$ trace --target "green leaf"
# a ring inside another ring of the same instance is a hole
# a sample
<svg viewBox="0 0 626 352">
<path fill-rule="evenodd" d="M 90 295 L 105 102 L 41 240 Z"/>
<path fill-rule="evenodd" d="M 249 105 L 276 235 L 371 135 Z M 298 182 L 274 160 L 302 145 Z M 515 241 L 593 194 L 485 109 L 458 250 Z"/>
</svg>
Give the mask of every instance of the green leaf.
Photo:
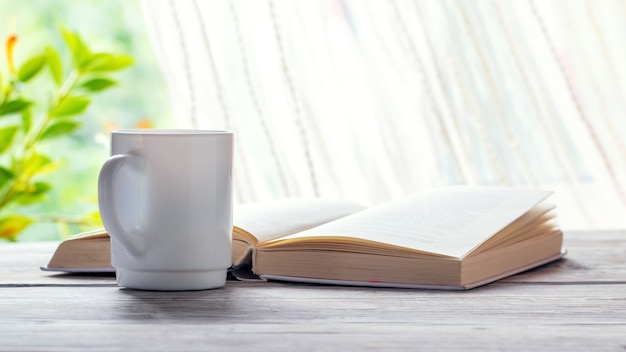
<svg viewBox="0 0 626 352">
<path fill-rule="evenodd" d="M 40 140 L 44 140 L 69 134 L 79 127 L 80 127 L 80 122 L 62 120 L 54 123 L 47 127 L 41 135 Z"/>
<path fill-rule="evenodd" d="M 51 109 L 50 114 L 53 117 L 64 117 L 79 114 L 83 112 L 88 106 L 90 102 L 89 98 L 81 96 L 69 96 L 64 99 L 56 106 Z"/>
<path fill-rule="evenodd" d="M 19 169 L 23 171 L 20 174 L 20 179 L 27 183 L 34 175 L 39 174 L 50 172 L 58 168 L 59 164 L 57 163 L 53 163 L 50 158 L 42 154 L 33 153 L 22 160 L 16 160 L 16 164 L 12 168 L 16 170 Z"/>
<path fill-rule="evenodd" d="M 78 86 L 92 92 L 96 92 L 104 90 L 113 86 L 117 84 L 117 82 L 111 79 L 105 78 L 94 78 L 85 82 Z"/>
<path fill-rule="evenodd" d="M 9 170 L 5 168 L 0 166 L 0 188 L 2 188 L 5 184 L 15 176 L 14 173 Z"/>
<path fill-rule="evenodd" d="M 47 46 L 45 50 L 47 56 L 47 60 L 48 66 L 50 70 L 51 75 L 57 86 L 61 86 L 62 81 L 63 77 L 63 67 L 61 59 L 56 49 L 51 46 Z"/>
<path fill-rule="evenodd" d="M 48 192 L 52 187 L 49 183 L 43 182 L 35 182 L 33 185 L 33 194 L 39 195 Z"/>
<path fill-rule="evenodd" d="M 26 100 L 19 98 L 18 99 L 12 100 L 7 102 L 0 105 L 0 116 L 5 115 L 6 115 L 18 112 L 32 105 L 32 103 Z"/>
<path fill-rule="evenodd" d="M 76 68 L 80 68 L 84 63 L 91 55 L 91 52 L 78 34 L 70 31 L 66 29 L 62 29 L 62 34 L 67 45 L 72 55 L 74 66 Z"/>
<path fill-rule="evenodd" d="M 27 205 L 39 202 L 44 198 L 45 194 L 51 189 L 51 185 L 47 183 L 43 182 L 36 182 L 29 185 L 15 196 L 14 201 L 19 204 L 23 205 Z"/>
<path fill-rule="evenodd" d="M 29 132 L 31 127 L 32 127 L 32 122 L 33 118 L 32 117 L 32 113 L 31 109 L 25 109 L 23 110 L 22 111 L 22 126 L 24 133 L 28 133 Z"/>
<path fill-rule="evenodd" d="M 114 55 L 107 53 L 94 53 L 88 58 L 84 61 L 80 68 L 81 70 L 86 72 L 90 72 L 100 67 L 105 67 L 110 64 L 114 58 Z"/>
<path fill-rule="evenodd" d="M 19 126 L 8 126 L 6 127 L 0 128 L 0 154 L 7 150 L 12 144 L 19 129 Z"/>
<path fill-rule="evenodd" d="M 100 70 L 115 71 L 120 70 L 128 67 L 134 64 L 134 60 L 131 56 L 122 54 L 123 55 L 119 55 L 115 56 L 114 60 L 110 63 L 108 67 L 102 68 Z"/>
<path fill-rule="evenodd" d="M 32 219 L 28 217 L 20 215 L 9 215 L 0 219 L 0 238 L 4 238 L 12 241 L 16 240 L 17 236 L 31 224 L 34 223 Z"/>
<path fill-rule="evenodd" d="M 40 72 L 47 60 L 45 55 L 36 55 L 25 62 L 19 69 L 17 75 L 18 80 L 22 82 L 26 82 L 33 78 L 36 74 Z"/>
<path fill-rule="evenodd" d="M 115 55 L 107 53 L 95 53 L 85 61 L 81 68 L 82 72 L 104 72 L 115 71 L 123 69 L 133 64 L 134 62 L 133 57 L 126 55 Z"/>
<path fill-rule="evenodd" d="M 59 167 L 60 163 L 58 162 L 53 162 L 50 158 L 46 156 L 41 154 L 33 155 L 33 158 L 29 159 L 26 165 L 25 171 L 32 172 L 31 175 L 43 173 L 47 173 L 51 172 L 55 170 Z"/>
</svg>

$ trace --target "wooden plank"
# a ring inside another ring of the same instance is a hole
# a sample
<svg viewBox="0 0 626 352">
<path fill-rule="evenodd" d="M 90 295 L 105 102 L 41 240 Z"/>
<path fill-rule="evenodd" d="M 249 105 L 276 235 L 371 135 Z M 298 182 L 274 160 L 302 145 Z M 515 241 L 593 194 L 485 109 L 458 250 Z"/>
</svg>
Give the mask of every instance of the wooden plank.
<svg viewBox="0 0 626 352">
<path fill-rule="evenodd" d="M 8 243 L 0 244 L 0 287 L 5 286 L 57 285 L 62 286 L 87 285 L 96 285 L 115 286 L 115 278 L 113 274 L 99 275 L 66 275 L 53 272 L 44 272 L 39 269 L 47 264 L 58 244 L 57 242 L 26 242 L 24 243 Z"/>
<path fill-rule="evenodd" d="M 626 285 L 494 284 L 468 292 L 449 292 L 394 289 L 374 289 L 269 283 L 263 284 L 232 282 L 224 289 L 192 292 L 160 292 L 138 291 L 107 287 L 24 287 L 0 289 L 0 351 L 62 350 L 67 351 L 109 351 L 224 350 L 387 350 L 402 349 L 440 350 L 444 348 L 467 350 L 503 349 L 546 350 L 619 350 L 626 346 Z"/>
<path fill-rule="evenodd" d="M 25 287 L 0 289 L 0 310 L 3 322 L 10 325 L 29 324 L 36 321 L 42 324 L 115 324 L 121 322 L 151 323 L 155 322 L 172 323 L 205 324 L 214 322 L 233 323 L 244 321 L 250 324 L 293 324 L 368 323 L 372 324 L 403 323 L 426 326 L 441 325 L 484 325 L 505 326 L 542 324 L 547 325 L 626 325 L 626 285 L 610 284 L 580 285 L 495 284 L 470 291 L 432 291 L 400 289 L 377 289 L 267 283 L 255 284 L 232 282 L 222 289 L 192 292 L 157 292 L 128 290 L 109 287 Z"/>
<path fill-rule="evenodd" d="M 50 324 L 45 326 L 33 324 L 19 327 L 2 326 L 0 351 L 64 351 L 68 352 L 127 351 L 256 351 L 439 351 L 443 350 L 466 351 L 512 351 L 516 350 L 531 351 L 623 351 L 626 347 L 626 330 L 621 326 L 505 326 L 410 326 L 403 324 L 370 325 L 345 323 L 296 325 L 284 324 L 251 325 L 243 322 L 225 324 L 218 321 L 206 325 L 182 323 L 174 325 L 166 324 L 147 325 L 122 323 L 114 325 L 86 326 L 79 323 L 69 324 Z"/>
<path fill-rule="evenodd" d="M 157 292 L 128 290 L 115 287 L 112 277 L 53 276 L 39 271 L 38 267 L 46 263 L 57 244 L 47 243 L 0 245 L 0 351 L 108 351 L 235 350 L 239 351 L 282 350 L 435 350 L 447 349 L 470 350 L 622 350 L 626 348 L 626 232 L 622 231 L 566 233 L 567 259 L 502 281 L 466 292 L 363 288 L 277 283 L 228 282 L 223 289 L 191 292 Z"/>
</svg>

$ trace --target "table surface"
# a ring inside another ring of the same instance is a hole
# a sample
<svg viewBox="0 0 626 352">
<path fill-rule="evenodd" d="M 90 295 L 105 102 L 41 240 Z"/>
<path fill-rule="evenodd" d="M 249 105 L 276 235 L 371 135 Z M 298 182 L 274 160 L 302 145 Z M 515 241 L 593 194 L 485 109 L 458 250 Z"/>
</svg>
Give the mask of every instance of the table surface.
<svg viewBox="0 0 626 352">
<path fill-rule="evenodd" d="M 477 350 L 626 350 L 626 231 L 565 232 L 566 257 L 560 261 L 469 291 L 442 291 L 347 287 L 283 283 L 230 281 L 222 289 L 191 292 L 160 292 L 138 291 L 118 288 L 112 276 L 64 275 L 38 271 L 40 266 L 45 265 L 56 247 L 57 243 L 36 243 L 0 244 L 0 351 L 116 351 L 184 351 L 231 350 L 239 351 L 316 350 Z"/>
</svg>

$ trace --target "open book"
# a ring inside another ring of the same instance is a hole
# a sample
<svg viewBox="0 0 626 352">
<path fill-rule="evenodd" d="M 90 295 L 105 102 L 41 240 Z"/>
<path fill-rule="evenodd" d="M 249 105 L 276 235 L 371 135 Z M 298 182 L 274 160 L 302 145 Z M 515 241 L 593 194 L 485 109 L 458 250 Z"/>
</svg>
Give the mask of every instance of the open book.
<svg viewBox="0 0 626 352">
<path fill-rule="evenodd" d="M 232 269 L 244 274 L 245 270 L 251 270 L 253 248 L 259 243 L 303 231 L 354 213 L 365 208 L 361 205 L 344 200 L 334 199 L 313 198 L 309 199 L 287 199 L 240 205 L 236 206 L 234 210 L 232 245 Z M 61 242 L 47 265 L 41 269 L 48 271 L 57 271 L 71 273 L 97 273 L 116 272 L 111 265 L 110 247 L 110 239 L 105 229 L 101 229 L 75 235 Z"/>
<path fill-rule="evenodd" d="M 233 251 L 233 269 L 250 267 L 253 273 L 264 279 L 350 285 L 401 287 L 418 287 L 452 289 L 469 289 L 556 260 L 562 256 L 562 233 L 555 222 L 553 206 L 542 203 L 551 193 L 544 191 L 503 188 L 458 186 L 443 188 L 416 194 L 366 209 L 348 202 L 325 200 L 289 200 L 241 206 L 234 210 Z M 68 258 L 81 252 L 79 243 L 91 241 L 88 236 L 63 242 L 48 265 L 49 269 L 69 268 Z M 74 249 L 65 249 L 64 261 L 56 257 L 65 243 L 72 243 Z M 93 267 L 105 267 L 110 264 L 103 261 Z M 102 251 L 108 250 L 108 246 L 102 245 Z"/>
</svg>

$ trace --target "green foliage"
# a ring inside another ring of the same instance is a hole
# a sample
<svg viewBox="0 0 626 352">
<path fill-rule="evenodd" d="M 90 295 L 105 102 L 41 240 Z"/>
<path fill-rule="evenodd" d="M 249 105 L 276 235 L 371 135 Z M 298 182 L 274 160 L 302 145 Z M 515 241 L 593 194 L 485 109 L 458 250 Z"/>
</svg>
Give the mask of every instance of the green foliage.
<svg viewBox="0 0 626 352">
<path fill-rule="evenodd" d="M 0 238 L 3 238 L 11 240 L 15 240 L 18 234 L 28 227 L 33 221 L 32 219 L 26 216 L 13 214 L 15 215 L 11 215 L 3 216 L 0 220 Z"/>
<path fill-rule="evenodd" d="M 19 214 L 19 208 L 44 201 L 47 194 L 53 186 L 41 179 L 60 165 L 49 156 L 41 153 L 38 147 L 43 143 L 53 143 L 53 140 L 69 136 L 81 127 L 80 117 L 90 106 L 93 95 L 116 86 L 117 82 L 108 75 L 114 72 L 124 69 L 133 64 L 133 60 L 130 56 L 101 52 L 93 52 L 77 33 L 64 29 L 61 32 L 72 60 L 71 64 L 64 64 L 57 49 L 49 45 L 19 65 L 13 63 L 13 48 L 16 41 L 13 37 L 11 42 L 7 41 L 6 57 L 8 62 L 9 72 L 0 72 L 0 237 L 12 241 L 16 240 L 18 235 L 37 219 Z M 54 91 L 48 96 L 27 96 L 24 88 L 28 85 L 46 85 L 44 76 L 50 81 Z M 87 225 L 99 224 L 99 216 L 96 211 L 72 222 Z M 49 76 L 41 75 L 45 71 L 49 71 Z"/>
<path fill-rule="evenodd" d="M 46 53 L 34 56 L 25 62 L 20 68 L 17 74 L 18 80 L 22 82 L 26 82 L 33 78 L 43 68 L 47 61 L 47 57 Z"/>
<path fill-rule="evenodd" d="M 21 98 L 18 98 L 13 100 L 5 101 L 0 105 L 0 116 L 7 115 L 22 111 L 29 107 L 32 103 Z"/>
</svg>

